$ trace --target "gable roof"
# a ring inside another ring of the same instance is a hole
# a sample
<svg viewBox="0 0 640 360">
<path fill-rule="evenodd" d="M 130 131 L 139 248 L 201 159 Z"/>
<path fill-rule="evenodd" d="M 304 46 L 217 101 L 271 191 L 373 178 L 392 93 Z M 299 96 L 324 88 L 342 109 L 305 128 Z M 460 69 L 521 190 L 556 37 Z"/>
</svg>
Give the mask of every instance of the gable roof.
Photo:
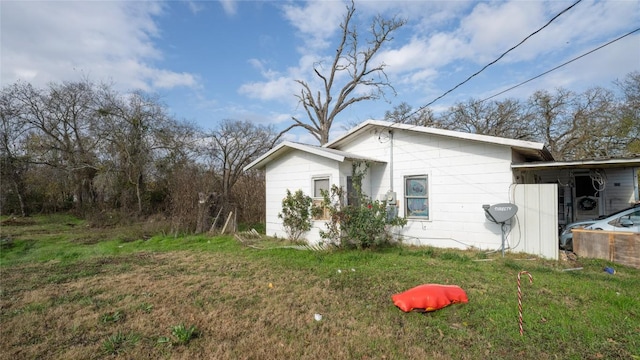
<svg viewBox="0 0 640 360">
<path fill-rule="evenodd" d="M 336 149 L 355 139 L 358 135 L 375 129 L 382 130 L 386 129 L 391 130 L 395 129 L 467 140 L 507 146 L 523 156 L 528 161 L 553 161 L 552 155 L 542 143 L 491 136 L 474 134 L 428 127 L 374 120 L 367 120 L 340 137 L 322 146 L 318 146 L 286 141 L 279 144 L 246 166 L 243 170 L 262 169 L 269 162 L 293 150 L 297 150 L 313 154 L 340 162 L 347 160 L 359 160 L 383 163 L 385 162 Z"/>
<path fill-rule="evenodd" d="M 474 141 L 507 146 L 524 156 L 527 160 L 538 161 L 553 161 L 553 157 L 543 143 L 505 138 L 492 136 L 475 134 L 449 130 L 406 124 L 375 120 L 367 120 L 340 137 L 324 145 L 324 147 L 331 148 L 336 148 L 348 143 L 359 134 L 369 131 L 375 128 L 380 128 L 392 130 L 396 129 L 421 133 Z"/>
<path fill-rule="evenodd" d="M 340 162 L 347 160 L 360 160 L 380 163 L 381 161 L 376 159 L 365 157 L 340 150 L 317 146 L 287 141 L 284 141 L 273 148 L 246 166 L 244 167 L 244 171 L 263 168 L 267 163 L 293 150 L 297 150 L 313 154 Z"/>
</svg>

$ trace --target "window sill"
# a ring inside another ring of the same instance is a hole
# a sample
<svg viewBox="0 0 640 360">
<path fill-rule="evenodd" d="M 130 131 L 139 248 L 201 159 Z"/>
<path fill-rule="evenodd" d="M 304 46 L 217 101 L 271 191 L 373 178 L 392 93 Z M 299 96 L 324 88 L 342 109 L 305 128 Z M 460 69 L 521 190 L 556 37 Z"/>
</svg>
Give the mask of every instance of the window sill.
<svg viewBox="0 0 640 360">
<path fill-rule="evenodd" d="M 422 222 L 432 222 L 432 219 L 428 218 L 414 217 L 406 217 L 407 221 Z"/>
</svg>

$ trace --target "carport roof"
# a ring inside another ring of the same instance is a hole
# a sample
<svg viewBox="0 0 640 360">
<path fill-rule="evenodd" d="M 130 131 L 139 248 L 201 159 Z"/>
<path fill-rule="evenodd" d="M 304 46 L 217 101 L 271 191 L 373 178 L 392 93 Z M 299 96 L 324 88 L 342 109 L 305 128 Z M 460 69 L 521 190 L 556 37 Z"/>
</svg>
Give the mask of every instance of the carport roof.
<svg viewBox="0 0 640 360">
<path fill-rule="evenodd" d="M 521 169 L 525 170 L 529 169 L 533 170 L 554 169 L 582 169 L 628 167 L 640 167 L 640 157 L 631 157 L 629 158 L 618 158 L 596 159 L 592 159 L 569 161 L 544 161 L 536 162 L 516 163 L 511 166 L 514 169 Z"/>
</svg>

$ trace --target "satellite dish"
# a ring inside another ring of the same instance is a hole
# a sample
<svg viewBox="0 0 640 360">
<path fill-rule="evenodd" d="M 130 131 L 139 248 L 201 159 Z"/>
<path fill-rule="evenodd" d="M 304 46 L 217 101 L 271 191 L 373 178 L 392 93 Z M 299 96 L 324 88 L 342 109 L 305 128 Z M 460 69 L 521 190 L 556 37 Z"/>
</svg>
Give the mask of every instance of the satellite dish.
<svg viewBox="0 0 640 360">
<path fill-rule="evenodd" d="M 513 217 L 518 212 L 518 208 L 515 204 L 507 203 L 499 203 L 501 204 L 489 205 L 483 205 L 485 212 L 486 217 L 491 221 L 497 223 L 504 223 Z"/>
<path fill-rule="evenodd" d="M 482 206 L 485 212 L 486 218 L 495 223 L 501 224 L 502 236 L 502 255 L 504 258 L 505 250 L 506 236 L 505 223 L 509 220 L 514 217 L 518 210 L 518 208 L 515 204 L 507 203 L 499 203 L 501 204 L 489 205 L 484 205 Z"/>
</svg>

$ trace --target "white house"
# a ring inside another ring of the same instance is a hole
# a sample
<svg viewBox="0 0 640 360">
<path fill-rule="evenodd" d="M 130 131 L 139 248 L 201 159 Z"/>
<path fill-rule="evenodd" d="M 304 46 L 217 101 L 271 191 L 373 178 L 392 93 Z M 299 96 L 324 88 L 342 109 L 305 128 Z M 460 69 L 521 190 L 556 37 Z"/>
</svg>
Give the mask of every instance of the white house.
<svg viewBox="0 0 640 360">
<path fill-rule="evenodd" d="M 341 137 L 321 147 L 290 142 L 281 143 L 248 165 L 245 169 L 264 169 L 266 177 L 266 231 L 268 235 L 286 236 L 279 214 L 287 189 L 294 191 L 299 189 L 319 201 L 321 189 L 328 189 L 335 184 L 348 189 L 351 185 L 352 163 L 364 161 L 370 165 L 363 181 L 363 191 L 374 199 L 388 200 L 397 206 L 398 215 L 406 218 L 408 222 L 404 228 L 395 230 L 405 243 L 453 248 L 473 248 L 493 250 L 504 248 L 535 254 L 550 258 L 558 258 L 558 224 L 562 222 L 558 214 L 559 208 L 558 178 L 546 185 L 536 169 L 547 173 L 547 180 L 555 175 L 544 164 L 554 164 L 552 154 L 540 143 L 373 120 L 364 122 Z M 512 203 L 518 205 L 519 211 L 506 228 L 488 220 L 482 205 Z M 305 237 L 311 244 L 321 241 L 319 231 L 325 229 L 325 221 L 318 219 Z M 633 196 L 633 185 L 627 202 L 638 201 L 637 180 Z M 640 166 L 640 158 L 631 165 Z"/>
</svg>

